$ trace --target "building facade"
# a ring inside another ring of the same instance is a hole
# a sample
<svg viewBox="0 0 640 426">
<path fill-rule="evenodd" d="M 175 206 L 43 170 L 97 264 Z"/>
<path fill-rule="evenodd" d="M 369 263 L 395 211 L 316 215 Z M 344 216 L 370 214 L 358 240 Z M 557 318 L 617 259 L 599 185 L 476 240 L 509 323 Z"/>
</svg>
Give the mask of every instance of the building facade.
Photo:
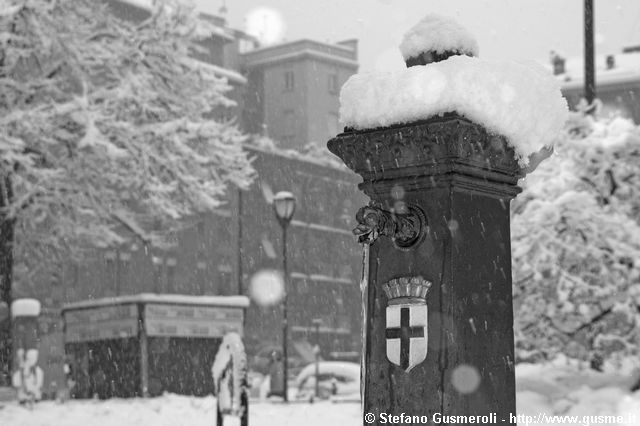
<svg viewBox="0 0 640 426">
<path fill-rule="evenodd" d="M 323 146 L 326 141 L 340 132 L 339 123 L 339 90 L 349 77 L 357 72 L 357 40 L 349 40 L 334 44 L 323 43 L 310 40 L 300 40 L 293 42 L 252 50 L 242 55 L 242 68 L 248 80 L 243 122 L 248 132 L 265 135 L 279 142 L 281 147 L 287 149 L 299 149 L 310 143 Z"/>
<path fill-rule="evenodd" d="M 282 268 L 282 234 L 269 200 L 272 194 L 283 190 L 290 191 L 297 200 L 297 208 L 287 233 L 287 246 L 290 276 L 289 283 L 289 311 L 290 337 L 292 341 L 316 343 L 314 320 L 319 320 L 320 345 L 325 357 L 330 357 L 331 353 L 360 353 L 360 294 L 359 286 L 361 259 L 361 249 L 352 233 L 355 211 L 366 202 L 364 196 L 357 193 L 355 177 L 345 170 L 334 169 L 315 162 L 286 157 L 280 154 L 250 148 L 255 155 L 254 166 L 258 172 L 258 177 L 249 191 L 240 193 L 239 213 L 241 233 L 240 261 L 243 294 L 251 294 L 252 277 L 257 271 Z M 280 325 L 282 317 L 280 306 L 261 306 L 254 304 L 247 311 L 247 344 L 256 351 L 282 341 Z"/>
</svg>

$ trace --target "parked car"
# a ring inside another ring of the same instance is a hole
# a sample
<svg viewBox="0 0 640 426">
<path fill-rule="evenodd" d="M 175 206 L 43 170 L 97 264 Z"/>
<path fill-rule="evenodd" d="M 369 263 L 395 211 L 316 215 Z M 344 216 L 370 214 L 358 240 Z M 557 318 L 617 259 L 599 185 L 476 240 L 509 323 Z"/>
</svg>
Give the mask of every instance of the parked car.
<svg viewBox="0 0 640 426">
<path fill-rule="evenodd" d="M 255 371 L 265 375 L 269 373 L 271 365 L 275 356 L 277 359 L 281 359 L 281 355 L 282 351 L 280 347 L 268 346 L 260 349 L 250 360 L 250 368 Z M 290 375 L 298 372 L 305 364 L 304 360 L 295 354 L 288 354 L 288 367 Z"/>
<path fill-rule="evenodd" d="M 360 365 L 355 363 L 335 361 L 321 361 L 318 365 L 319 375 L 318 373 L 319 391 L 318 398 L 322 399 L 343 400 L 360 400 Z M 302 369 L 296 378 L 295 384 L 296 390 L 296 399 L 312 401 L 315 399 L 316 367 L 315 363 L 311 363 Z"/>
<path fill-rule="evenodd" d="M 289 377 L 292 378 L 307 364 L 314 361 L 314 356 L 311 350 L 309 349 L 310 345 L 306 342 L 294 342 L 289 346 L 288 357 L 288 369 Z M 269 373 L 270 368 L 273 358 L 281 359 L 282 355 L 282 347 L 277 345 L 265 345 L 260 348 L 253 357 L 250 358 L 250 369 L 265 375 Z"/>
</svg>

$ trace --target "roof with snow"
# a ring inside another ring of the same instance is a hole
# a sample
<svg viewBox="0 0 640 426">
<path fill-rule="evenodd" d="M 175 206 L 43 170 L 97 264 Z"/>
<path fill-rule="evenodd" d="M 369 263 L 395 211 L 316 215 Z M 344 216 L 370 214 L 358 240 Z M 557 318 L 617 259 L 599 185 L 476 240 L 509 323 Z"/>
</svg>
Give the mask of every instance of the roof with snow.
<svg viewBox="0 0 640 426">
<path fill-rule="evenodd" d="M 250 67 L 263 66 L 290 60 L 304 58 L 310 58 L 322 60 L 340 64 L 352 68 L 358 68 L 357 57 L 358 59 L 357 43 L 353 40 L 347 40 L 335 43 L 325 43 L 313 40 L 303 39 L 291 42 L 287 42 L 254 49 L 243 54 L 244 65 Z"/>
<path fill-rule="evenodd" d="M 226 79 L 230 84 L 234 83 L 242 85 L 246 85 L 248 81 L 244 76 L 237 72 L 233 70 L 215 65 L 210 63 L 194 59 L 190 63 L 192 67 L 201 68 L 210 71 L 217 77 Z"/>
<path fill-rule="evenodd" d="M 198 14 L 199 19 L 208 23 L 205 28 L 201 28 L 201 32 L 198 33 L 202 36 L 208 35 L 220 37 L 229 41 L 234 41 L 234 31 L 226 26 L 226 20 L 224 17 L 200 11 Z M 157 3 L 153 0 L 110 0 L 113 2 L 134 7 L 148 13 L 153 12 L 155 7 L 158 7 L 162 3 Z"/>
<path fill-rule="evenodd" d="M 451 51 L 458 52 L 472 56 L 478 56 L 479 49 L 478 44 L 474 36 L 452 18 L 435 14 L 429 14 L 408 31 L 404 36 L 400 46 L 400 50 L 405 60 L 418 56 L 423 52 L 432 51 L 438 53 L 442 53 L 446 51 Z"/>
<path fill-rule="evenodd" d="M 473 57 L 457 55 L 443 61 L 399 71 L 382 73 L 365 73 L 352 76 L 343 87 L 340 96 L 340 112 L 342 123 L 355 129 L 369 129 L 417 121 L 451 112 L 455 112 L 484 127 L 490 132 L 504 136 L 513 148 L 521 165 L 526 165 L 530 155 L 539 151 L 546 146 L 551 146 L 564 125 L 568 115 L 567 103 L 561 94 L 559 82 L 543 67 L 534 62 L 488 61 Z"/>
<path fill-rule="evenodd" d="M 323 156 L 316 156 L 292 149 L 282 149 L 276 146 L 274 141 L 268 138 L 260 137 L 254 137 L 244 144 L 245 148 L 261 153 L 274 155 L 292 160 L 295 160 L 312 164 L 323 167 L 330 167 L 339 171 L 347 171 L 347 169 L 343 162 L 332 154 Z"/>
<path fill-rule="evenodd" d="M 640 52 L 634 51 L 635 52 L 622 53 L 613 55 L 597 55 L 595 58 L 596 80 L 596 85 L 599 86 L 634 83 L 640 84 Z M 561 83 L 562 89 L 583 89 L 584 81 L 584 59 L 581 57 L 566 58 L 565 67 L 565 72 L 555 76 Z M 613 67 L 607 68 L 607 57 L 613 57 Z"/>
<path fill-rule="evenodd" d="M 163 304 L 186 305 L 213 306 L 247 308 L 250 302 L 248 297 L 240 295 L 234 296 L 199 296 L 172 294 L 141 293 L 141 294 L 110 297 L 80 301 L 64 305 L 61 311 L 91 308 L 123 304 L 140 303 L 158 303 Z"/>
<path fill-rule="evenodd" d="M 138 8 L 150 11 L 153 9 L 153 0 L 113 0 L 115 1 L 128 4 L 132 6 L 138 7 Z"/>
<path fill-rule="evenodd" d="M 201 12 L 198 15 L 198 23 L 196 31 L 196 38 L 218 37 L 230 42 L 234 41 L 237 37 L 245 39 L 250 37 L 239 31 L 227 27 L 226 20 L 222 17 Z M 205 60 L 192 58 L 191 65 L 206 69 L 218 77 L 225 78 L 229 83 L 234 84 L 247 85 L 247 79 L 239 73 L 233 70 L 219 66 Z M 153 0 L 111 0 L 113 4 L 127 5 L 145 11 L 145 13 L 152 13 L 154 6 Z M 124 19 L 134 19 L 136 18 L 120 11 L 120 17 Z"/>
</svg>

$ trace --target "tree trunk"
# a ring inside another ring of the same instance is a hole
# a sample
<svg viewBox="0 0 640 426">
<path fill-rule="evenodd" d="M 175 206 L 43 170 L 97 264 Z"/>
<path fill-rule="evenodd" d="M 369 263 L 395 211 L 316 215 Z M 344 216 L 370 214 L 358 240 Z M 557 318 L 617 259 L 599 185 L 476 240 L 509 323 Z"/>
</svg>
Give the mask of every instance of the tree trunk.
<svg viewBox="0 0 640 426">
<path fill-rule="evenodd" d="M 12 301 L 13 246 L 16 219 L 7 217 L 7 208 L 13 197 L 10 177 L 6 176 L 0 183 L 0 304 L 4 302 L 9 309 Z M 0 319 L 0 357 L 0 386 L 10 384 L 11 371 L 12 367 L 12 347 L 11 316 L 9 315 L 5 320 Z"/>
</svg>

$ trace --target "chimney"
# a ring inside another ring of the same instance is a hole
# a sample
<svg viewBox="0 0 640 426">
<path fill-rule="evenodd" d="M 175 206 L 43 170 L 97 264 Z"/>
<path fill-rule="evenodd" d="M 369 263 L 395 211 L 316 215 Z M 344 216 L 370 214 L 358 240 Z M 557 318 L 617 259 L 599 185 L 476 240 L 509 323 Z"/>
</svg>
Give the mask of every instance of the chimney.
<svg viewBox="0 0 640 426">
<path fill-rule="evenodd" d="M 615 56 L 613 55 L 607 55 L 606 58 L 606 69 L 609 70 L 615 68 Z"/>
<path fill-rule="evenodd" d="M 623 53 L 631 53 L 640 52 L 640 45 L 636 45 L 638 46 L 632 46 L 624 47 L 623 49 Z"/>
<path fill-rule="evenodd" d="M 556 52 L 555 51 L 551 51 L 550 53 L 551 61 L 553 68 L 553 74 L 555 75 L 564 74 L 566 70 L 565 69 L 565 59 Z"/>
<path fill-rule="evenodd" d="M 228 9 L 226 5 L 226 1 L 224 0 L 223 0 L 222 4 L 218 11 L 218 14 L 222 17 L 226 18 L 226 17 L 228 13 Z"/>
</svg>

